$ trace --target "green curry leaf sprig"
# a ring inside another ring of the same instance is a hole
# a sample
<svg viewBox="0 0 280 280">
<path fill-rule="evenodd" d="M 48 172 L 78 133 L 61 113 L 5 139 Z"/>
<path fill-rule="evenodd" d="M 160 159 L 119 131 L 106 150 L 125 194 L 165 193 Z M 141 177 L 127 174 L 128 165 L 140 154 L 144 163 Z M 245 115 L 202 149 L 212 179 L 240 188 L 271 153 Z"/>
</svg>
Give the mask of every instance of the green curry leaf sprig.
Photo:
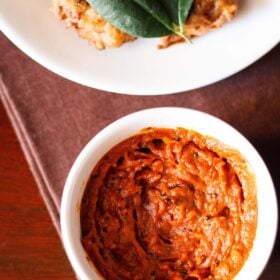
<svg viewBox="0 0 280 280">
<path fill-rule="evenodd" d="M 188 16 L 194 0 L 86 0 L 104 19 L 122 31 L 133 36 L 149 38 L 167 36 L 165 35 L 176 34 L 186 39 L 187 39 L 184 33 L 184 25 Z"/>
</svg>

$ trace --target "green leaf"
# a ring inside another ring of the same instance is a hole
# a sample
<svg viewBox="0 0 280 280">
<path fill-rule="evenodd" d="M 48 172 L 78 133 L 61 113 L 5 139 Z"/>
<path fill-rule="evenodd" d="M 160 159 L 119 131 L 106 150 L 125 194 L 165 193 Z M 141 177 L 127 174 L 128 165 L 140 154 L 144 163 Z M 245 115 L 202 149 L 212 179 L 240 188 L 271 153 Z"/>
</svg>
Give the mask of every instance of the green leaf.
<svg viewBox="0 0 280 280">
<path fill-rule="evenodd" d="M 180 32 L 183 33 L 184 33 L 184 28 L 185 22 L 188 17 L 189 13 L 193 3 L 193 0 L 178 0 L 178 19 L 180 28 Z"/>
<path fill-rule="evenodd" d="M 178 25 L 179 25 L 179 12 L 178 14 L 179 6 L 179 0 L 160 0 L 163 4 L 165 8 L 169 13 L 171 17 L 173 22 Z"/>
<path fill-rule="evenodd" d="M 88 3 L 105 19 L 119 29 L 128 34 L 135 36 L 148 38 L 165 36 L 173 33 L 172 25 L 172 21 L 165 9 L 158 1 L 150 0 L 87 0 Z"/>
<path fill-rule="evenodd" d="M 173 22 L 179 26 L 179 33 L 183 34 L 184 32 L 184 28 L 185 22 L 188 16 L 193 3 L 193 0 L 161 0 L 161 1 L 171 16 Z"/>
<path fill-rule="evenodd" d="M 161 37 L 175 33 L 183 38 L 187 39 L 184 33 L 184 23 L 194 0 L 86 0 L 103 18 L 122 31 L 133 36 L 150 38 L 153 37 Z"/>
</svg>

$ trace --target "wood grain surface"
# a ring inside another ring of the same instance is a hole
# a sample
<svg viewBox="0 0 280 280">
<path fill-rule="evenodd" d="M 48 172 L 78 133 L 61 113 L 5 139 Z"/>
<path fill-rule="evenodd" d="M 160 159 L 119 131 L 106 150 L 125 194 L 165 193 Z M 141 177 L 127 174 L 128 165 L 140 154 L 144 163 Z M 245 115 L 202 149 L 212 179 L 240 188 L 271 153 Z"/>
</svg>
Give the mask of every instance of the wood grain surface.
<svg viewBox="0 0 280 280">
<path fill-rule="evenodd" d="M 0 208 L 0 279 L 75 279 L 74 275 L 65 255 L 59 238 L 50 219 L 37 187 L 31 174 L 13 130 L 0 101 Z"/>
<path fill-rule="evenodd" d="M 60 240 L 52 224 L 36 185 L 29 169 L 10 123 L 0 101 L 0 149 L 1 153 L 0 160 L 0 279 L 76 279 L 63 250 Z M 277 141 L 272 141 L 270 147 L 265 146 L 261 143 L 255 143 L 261 153 L 268 164 L 269 169 L 272 172 L 276 186 L 279 185 L 279 170 L 277 149 L 279 144 Z M 265 280 L 269 279 L 274 280 L 280 279 L 280 252 L 279 240 L 277 240 L 272 256 L 263 274 L 260 279 Z"/>
</svg>

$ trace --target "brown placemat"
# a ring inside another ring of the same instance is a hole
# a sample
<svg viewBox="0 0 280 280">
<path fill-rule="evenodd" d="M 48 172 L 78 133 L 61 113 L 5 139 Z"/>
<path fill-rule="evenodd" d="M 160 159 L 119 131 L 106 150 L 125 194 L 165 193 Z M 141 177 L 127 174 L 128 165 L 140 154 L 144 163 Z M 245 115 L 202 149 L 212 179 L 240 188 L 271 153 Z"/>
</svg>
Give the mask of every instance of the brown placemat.
<svg viewBox="0 0 280 280">
<path fill-rule="evenodd" d="M 251 140 L 260 150 L 268 163 L 275 181 L 279 181 L 277 169 L 278 165 L 275 152 L 280 142 L 280 45 L 256 63 L 233 77 L 207 87 L 184 93 L 165 96 L 150 96 L 143 97 L 137 96 L 119 95 L 87 88 L 68 81 L 50 72 L 33 61 L 21 52 L 1 34 L 0 39 L 1 58 L 0 63 L 0 96 L 11 120 L 37 183 L 57 230 L 59 231 L 59 213 L 61 196 L 66 177 L 73 162 L 85 144 L 100 130 L 114 120 L 124 115 L 144 108 L 162 106 L 176 106 L 192 108 L 210 113 L 228 122 L 235 127 Z"/>
</svg>

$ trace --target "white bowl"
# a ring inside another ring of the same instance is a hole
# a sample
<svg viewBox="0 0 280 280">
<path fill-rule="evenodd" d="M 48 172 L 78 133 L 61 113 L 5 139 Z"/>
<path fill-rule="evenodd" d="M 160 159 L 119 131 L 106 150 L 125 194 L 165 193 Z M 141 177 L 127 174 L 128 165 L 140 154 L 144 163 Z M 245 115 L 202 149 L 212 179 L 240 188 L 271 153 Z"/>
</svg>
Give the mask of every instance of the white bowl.
<svg viewBox="0 0 280 280">
<path fill-rule="evenodd" d="M 135 134 L 141 129 L 145 127 L 165 127 L 169 128 L 184 127 L 215 138 L 224 143 L 240 151 L 247 160 L 255 174 L 257 190 L 258 214 L 256 237 L 253 247 L 248 259 L 241 270 L 234 278 L 240 280 L 257 279 L 265 267 L 272 251 L 276 235 L 277 227 L 277 204 L 275 192 L 272 180 L 266 166 L 258 153 L 245 137 L 228 124 L 219 119 L 205 113 L 189 109 L 171 107 L 148 109 L 131 114 L 120 119 L 111 124 L 98 133 L 85 147 L 76 160 L 68 176 L 63 193 L 61 209 L 61 223 L 62 237 L 65 249 L 69 259 L 79 279 L 102 279 L 86 258 L 86 254 L 81 244 L 80 239 L 81 235 L 80 228 L 80 215 L 79 208 L 82 196 L 88 179 L 95 165 L 107 151 L 109 151 L 114 145 L 127 138 Z"/>
</svg>

